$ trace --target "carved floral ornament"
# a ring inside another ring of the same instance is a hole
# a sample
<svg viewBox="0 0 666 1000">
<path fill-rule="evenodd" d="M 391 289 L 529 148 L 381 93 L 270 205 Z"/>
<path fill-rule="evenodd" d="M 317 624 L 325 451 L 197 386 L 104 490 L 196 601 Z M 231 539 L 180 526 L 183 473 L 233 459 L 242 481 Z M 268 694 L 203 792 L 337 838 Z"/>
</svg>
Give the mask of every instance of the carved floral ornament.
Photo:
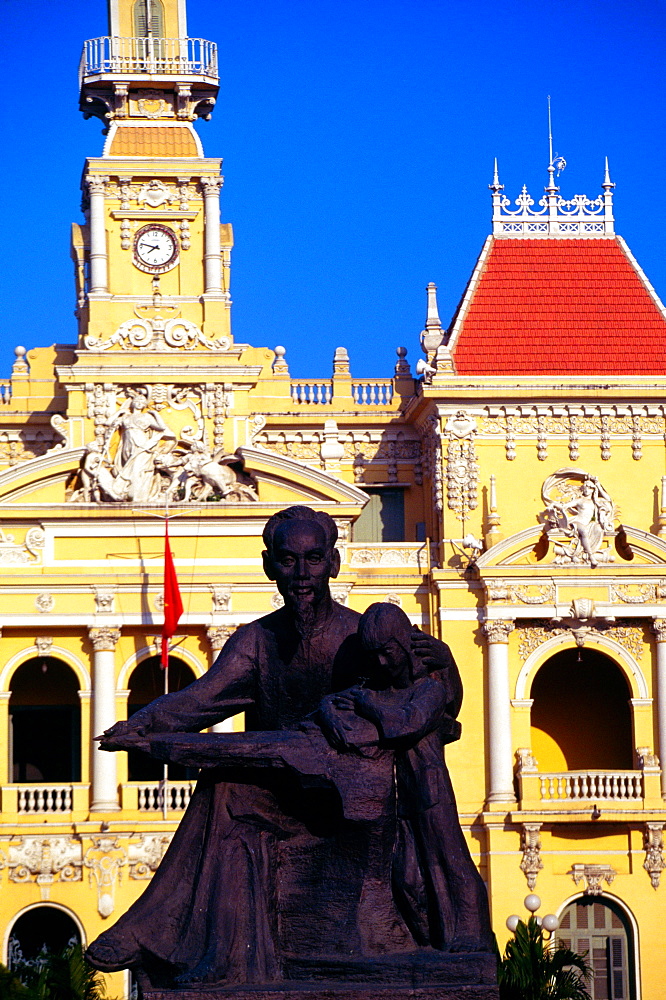
<svg viewBox="0 0 666 1000">
<path fill-rule="evenodd" d="M 613 640 L 623 647 L 638 661 L 642 658 L 645 641 L 643 626 L 630 619 L 618 619 L 606 616 L 597 616 L 594 601 L 582 598 L 572 602 L 568 616 L 532 622 L 519 626 L 519 656 L 524 661 L 543 644 L 553 637 L 569 634 L 577 647 L 583 648 L 587 642 L 602 634 Z"/>
<path fill-rule="evenodd" d="M 84 841 L 80 836 L 51 836 L 31 835 L 14 838 L 0 850 L 0 870 L 7 869 L 9 881 L 18 884 L 32 883 L 39 887 L 42 900 L 49 900 L 52 886 L 57 883 L 81 882 L 84 868 L 89 870 L 89 885 L 97 891 L 97 909 L 102 917 L 109 917 L 115 908 L 115 889 L 124 869 L 128 869 L 129 879 L 149 880 L 157 869 L 173 837 L 173 833 L 143 833 L 128 837 L 111 835 L 95 836 L 85 841 L 88 846 L 84 851 Z"/>
<path fill-rule="evenodd" d="M 180 386 L 155 384 L 146 386 L 87 385 L 88 416 L 94 420 L 95 439 L 87 443 L 76 486 L 69 497 L 70 502 L 121 502 L 170 504 L 217 501 L 256 501 L 258 497 L 256 479 L 245 470 L 242 456 L 225 454 L 223 450 L 212 452 L 206 443 L 205 415 L 214 420 L 213 439 L 221 442 L 228 405 L 228 391 L 222 386 Z M 190 422 L 185 424 L 178 414 L 191 414 Z"/>
<path fill-rule="evenodd" d="M 228 337 L 222 337 L 214 340 L 207 338 L 196 324 L 182 318 L 156 315 L 151 317 L 138 316 L 121 324 L 113 334 L 105 340 L 91 335 L 86 336 L 84 340 L 85 347 L 91 352 L 103 352 L 117 346 L 122 350 L 135 350 L 168 351 L 183 350 L 188 351 L 201 350 L 221 352 L 227 351 L 231 345 Z M 166 312 L 168 307 L 164 307 L 162 311 Z"/>
</svg>

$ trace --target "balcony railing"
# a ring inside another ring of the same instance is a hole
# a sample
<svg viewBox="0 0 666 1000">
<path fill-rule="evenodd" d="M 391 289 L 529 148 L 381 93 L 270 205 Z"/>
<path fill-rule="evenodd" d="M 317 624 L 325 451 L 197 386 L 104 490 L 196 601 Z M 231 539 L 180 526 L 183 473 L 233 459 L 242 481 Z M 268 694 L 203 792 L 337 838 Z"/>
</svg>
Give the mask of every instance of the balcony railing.
<svg viewBox="0 0 666 1000">
<path fill-rule="evenodd" d="M 643 774 L 641 770 L 620 772 L 602 771 L 582 771 L 543 773 L 539 775 L 541 801 L 565 800 L 572 801 L 599 801 L 606 800 L 618 801 L 641 800 L 643 796 Z"/>
<path fill-rule="evenodd" d="M 204 76 L 218 79 L 217 47 L 215 43 L 199 38 L 168 38 L 142 37 L 132 38 L 104 36 L 85 41 L 80 66 L 80 83 L 87 77 L 102 74 L 124 75 L 138 73 L 175 76 L 186 75 Z"/>
<path fill-rule="evenodd" d="M 163 782 L 152 782 L 139 784 L 137 788 L 137 806 L 139 811 L 150 812 L 163 811 Z M 167 811 L 184 811 L 187 807 L 193 791 L 195 782 L 191 781 L 173 782 L 169 781 L 166 788 L 167 804 Z"/>
</svg>

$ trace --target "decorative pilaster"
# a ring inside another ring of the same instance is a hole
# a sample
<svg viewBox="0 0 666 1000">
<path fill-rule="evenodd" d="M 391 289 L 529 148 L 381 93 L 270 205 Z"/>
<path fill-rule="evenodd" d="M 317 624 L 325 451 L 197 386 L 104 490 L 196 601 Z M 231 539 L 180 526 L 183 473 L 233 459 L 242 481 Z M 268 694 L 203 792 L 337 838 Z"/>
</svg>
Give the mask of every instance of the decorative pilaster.
<svg viewBox="0 0 666 1000">
<path fill-rule="evenodd" d="M 662 761 L 666 760 L 666 618 L 654 618 L 652 626 L 656 639 L 657 681 L 656 687 L 658 747 L 658 755 Z M 661 779 L 662 797 L 666 799 L 666 767 L 663 767 Z"/>
<path fill-rule="evenodd" d="M 516 800 L 513 785 L 511 714 L 509 679 L 508 636 L 515 626 L 512 620 L 487 620 L 483 625 L 483 633 L 488 645 L 488 697 L 489 767 L 489 790 L 487 801 L 512 803 Z"/>
<path fill-rule="evenodd" d="M 220 211 L 219 194 L 224 180 L 220 177 L 211 177 L 201 179 L 204 197 L 205 249 L 204 255 L 205 273 L 205 294 L 222 294 L 220 223 Z"/>
<path fill-rule="evenodd" d="M 109 178 L 89 175 L 87 181 L 90 203 L 89 213 L 90 231 L 90 294 L 108 293 L 108 258 L 106 238 L 105 210 L 104 206 L 106 186 Z"/>
<path fill-rule="evenodd" d="M 530 892 L 534 891 L 538 874 L 544 866 L 540 857 L 541 843 L 541 823 L 523 823 L 522 827 L 521 844 L 523 854 L 520 867 L 526 878 Z"/>
<path fill-rule="evenodd" d="M 116 690 L 115 681 L 115 647 L 120 637 L 120 629 L 116 627 L 103 626 L 89 628 L 89 636 L 94 649 L 93 682 L 93 736 L 98 736 L 113 725 L 116 720 L 115 699 Z M 115 811 L 119 809 L 116 754 L 101 751 L 95 742 L 92 753 L 92 798 L 91 811 Z"/>
<path fill-rule="evenodd" d="M 663 837 L 664 823 L 650 822 L 645 824 L 644 839 L 644 844 L 646 855 L 643 866 L 650 878 L 652 886 L 655 890 L 659 887 L 661 874 L 666 867 L 663 855 Z"/>
</svg>

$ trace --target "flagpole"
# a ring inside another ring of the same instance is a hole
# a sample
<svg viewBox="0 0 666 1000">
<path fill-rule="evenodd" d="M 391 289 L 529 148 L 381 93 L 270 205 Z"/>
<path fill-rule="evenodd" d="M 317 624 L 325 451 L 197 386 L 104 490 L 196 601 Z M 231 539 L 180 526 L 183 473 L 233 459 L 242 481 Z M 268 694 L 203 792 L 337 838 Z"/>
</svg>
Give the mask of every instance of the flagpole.
<svg viewBox="0 0 666 1000">
<path fill-rule="evenodd" d="M 164 695 L 169 694 L 169 679 L 168 681 L 170 639 L 183 610 L 169 542 L 168 524 L 170 516 L 180 516 L 169 514 L 168 497 L 165 504 L 165 514 L 154 511 L 140 511 L 138 512 L 163 519 L 165 524 L 164 575 L 164 602 L 165 620 L 162 633 L 161 656 L 161 664 L 164 671 Z M 164 821 L 168 818 L 168 762 L 163 767 L 162 790 L 162 809 Z M 174 608 L 170 606 L 173 599 L 173 586 L 174 582 L 178 607 L 175 619 L 173 619 Z"/>
</svg>

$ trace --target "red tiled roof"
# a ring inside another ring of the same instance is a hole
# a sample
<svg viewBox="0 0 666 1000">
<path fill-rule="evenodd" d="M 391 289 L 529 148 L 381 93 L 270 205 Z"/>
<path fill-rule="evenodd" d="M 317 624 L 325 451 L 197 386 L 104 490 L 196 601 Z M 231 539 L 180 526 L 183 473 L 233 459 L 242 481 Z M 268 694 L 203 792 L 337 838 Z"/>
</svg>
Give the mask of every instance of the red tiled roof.
<svg viewBox="0 0 666 1000">
<path fill-rule="evenodd" d="M 451 330 L 450 346 L 456 371 L 461 375 L 527 375 L 666 374 L 666 321 L 632 258 L 618 237 L 595 239 L 492 239 L 475 288 L 470 291 L 468 303 L 462 302 Z"/>
</svg>

